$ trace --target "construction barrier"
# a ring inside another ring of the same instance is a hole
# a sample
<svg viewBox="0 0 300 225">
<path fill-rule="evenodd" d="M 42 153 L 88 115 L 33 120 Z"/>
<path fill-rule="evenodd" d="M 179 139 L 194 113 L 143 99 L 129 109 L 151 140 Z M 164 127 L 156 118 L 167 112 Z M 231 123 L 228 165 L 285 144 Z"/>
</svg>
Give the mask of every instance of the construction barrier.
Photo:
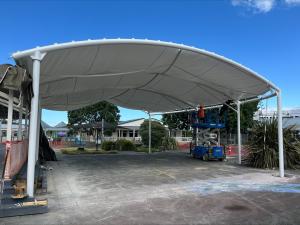
<svg viewBox="0 0 300 225">
<path fill-rule="evenodd" d="M 186 150 L 189 150 L 190 148 L 190 143 L 192 142 L 188 141 L 177 141 L 177 145 L 179 150 L 184 150 L 182 151 Z"/>
<path fill-rule="evenodd" d="M 4 179 L 12 179 L 20 170 L 24 164 L 27 160 L 28 150 L 28 140 L 24 140 L 20 141 L 7 141 L 6 143 L 5 164 L 4 175 Z"/>
<path fill-rule="evenodd" d="M 226 155 L 229 156 L 237 156 L 238 154 L 238 146 L 236 145 L 226 145 L 225 152 L 226 150 Z M 177 141 L 177 143 L 178 149 L 183 151 L 185 150 L 189 150 L 190 148 L 190 143 L 192 142 L 186 141 L 187 142 L 181 141 Z M 246 146 L 242 146 L 241 153 L 242 157 L 243 156 L 245 155 L 247 151 L 247 147 Z"/>
<path fill-rule="evenodd" d="M 238 146 L 236 145 L 227 145 L 226 148 L 226 155 L 229 156 L 237 156 L 238 154 Z M 247 150 L 246 146 L 242 146 L 241 149 L 241 154 L 242 156 L 245 155 L 245 154 Z"/>
</svg>

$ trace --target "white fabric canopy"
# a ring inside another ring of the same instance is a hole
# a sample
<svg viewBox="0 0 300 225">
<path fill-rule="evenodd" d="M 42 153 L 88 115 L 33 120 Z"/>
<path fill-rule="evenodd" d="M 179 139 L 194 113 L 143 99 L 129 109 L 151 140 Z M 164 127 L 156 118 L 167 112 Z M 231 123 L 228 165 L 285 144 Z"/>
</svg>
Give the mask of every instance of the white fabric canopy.
<svg viewBox="0 0 300 225">
<path fill-rule="evenodd" d="M 235 100 L 253 98 L 266 93 L 272 88 L 277 88 L 272 83 L 243 66 L 216 54 L 188 46 L 166 42 L 130 39 L 112 39 L 110 40 L 93 40 L 60 44 L 37 48 L 13 54 L 16 63 L 24 67 L 32 74 L 32 61 L 31 56 L 37 51 L 47 54 L 41 62 L 40 89 L 41 104 L 42 108 L 57 110 L 72 110 L 105 100 L 120 106 L 152 112 L 163 112 L 190 108 L 194 108 L 200 104 L 207 105 L 221 104 L 230 99 Z"/>
</svg>

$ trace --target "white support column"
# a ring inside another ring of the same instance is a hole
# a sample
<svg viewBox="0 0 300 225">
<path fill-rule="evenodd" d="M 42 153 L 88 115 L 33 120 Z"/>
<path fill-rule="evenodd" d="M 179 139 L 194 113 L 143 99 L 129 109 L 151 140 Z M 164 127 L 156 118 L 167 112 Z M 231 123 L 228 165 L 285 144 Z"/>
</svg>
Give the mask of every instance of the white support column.
<svg viewBox="0 0 300 225">
<path fill-rule="evenodd" d="M 12 129 L 13 113 L 13 90 L 9 90 L 8 108 L 7 127 L 7 130 L 6 141 L 12 141 Z"/>
<path fill-rule="evenodd" d="M 148 152 L 150 155 L 152 151 L 151 150 L 151 115 L 152 114 L 148 113 L 149 117 L 149 144 L 148 148 L 149 147 Z"/>
<path fill-rule="evenodd" d="M 2 143 L 2 119 L 0 119 L 0 143 Z"/>
<path fill-rule="evenodd" d="M 280 177 L 284 177 L 284 166 L 283 141 L 283 136 L 282 119 L 282 105 L 281 92 L 279 89 L 277 92 L 277 110 L 278 128 L 278 140 L 279 158 L 279 173 Z"/>
<path fill-rule="evenodd" d="M 28 124 L 28 108 L 26 105 L 25 116 L 24 131 L 24 135 L 25 139 L 28 139 L 28 131 L 29 133 Z"/>
<path fill-rule="evenodd" d="M 238 146 L 238 164 L 241 164 L 241 135 L 240 120 L 240 101 L 237 101 L 237 130 Z"/>
<path fill-rule="evenodd" d="M 198 136 L 199 130 L 198 126 L 195 130 L 195 141 L 196 139 L 195 144 L 197 146 L 199 146 L 199 141 Z"/>
<path fill-rule="evenodd" d="M 135 141 L 135 128 L 133 128 L 133 141 Z"/>
<path fill-rule="evenodd" d="M 35 159 L 36 161 L 38 160 L 39 152 L 39 144 L 40 132 L 41 116 L 42 111 L 40 107 L 40 104 L 39 106 L 38 113 L 37 128 L 36 127 L 37 131 L 36 144 L 37 147 L 35 155 Z"/>
<path fill-rule="evenodd" d="M 103 143 L 104 139 L 104 118 L 102 118 L 101 125 L 101 143 Z"/>
<path fill-rule="evenodd" d="M 37 139 L 39 135 L 37 129 L 38 124 L 39 104 L 39 94 L 40 72 L 40 65 L 41 61 L 45 55 L 46 54 L 42 54 L 38 51 L 32 56 L 31 57 L 33 61 L 33 68 L 32 79 L 33 79 L 32 83 L 33 91 L 34 95 L 31 100 L 30 126 L 29 135 L 28 160 L 27 171 L 27 193 L 29 197 L 34 197 L 34 187 L 35 169 L 36 159 L 37 143 L 36 139 Z"/>
<path fill-rule="evenodd" d="M 22 97 L 21 97 L 19 105 L 19 114 L 18 129 L 18 141 L 21 141 L 22 139 L 23 134 L 22 133 L 22 129 L 23 131 L 22 127 L 23 111 L 23 102 Z"/>
</svg>

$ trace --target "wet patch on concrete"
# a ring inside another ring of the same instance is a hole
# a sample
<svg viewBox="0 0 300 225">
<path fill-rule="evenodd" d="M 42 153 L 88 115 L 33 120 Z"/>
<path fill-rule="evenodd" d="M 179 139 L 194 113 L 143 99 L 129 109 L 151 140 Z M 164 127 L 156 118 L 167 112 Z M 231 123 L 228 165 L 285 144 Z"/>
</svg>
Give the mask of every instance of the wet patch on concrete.
<svg viewBox="0 0 300 225">
<path fill-rule="evenodd" d="M 242 211 L 249 210 L 251 209 L 247 207 L 242 205 L 228 205 L 230 206 L 225 206 L 224 209 L 226 209 L 230 211 Z"/>
<path fill-rule="evenodd" d="M 264 191 L 276 192 L 293 193 L 300 193 L 300 184 L 256 184 L 253 186 L 249 186 L 244 184 L 234 183 L 207 183 L 203 184 L 195 184 L 187 188 L 189 190 L 204 195 L 214 194 L 224 192 L 246 191 L 255 191 L 259 192 Z"/>
<path fill-rule="evenodd" d="M 186 183 L 185 186 L 186 190 L 202 195 L 208 195 L 226 192 L 250 191 L 257 192 L 271 192 L 294 193 L 300 193 L 300 183 L 290 183 L 296 180 L 294 177 L 290 178 L 279 178 L 275 177 L 270 174 L 252 173 L 254 174 L 247 174 L 247 177 L 242 175 L 240 176 L 232 176 L 230 179 L 226 178 L 215 178 L 201 181 L 197 181 Z"/>
</svg>

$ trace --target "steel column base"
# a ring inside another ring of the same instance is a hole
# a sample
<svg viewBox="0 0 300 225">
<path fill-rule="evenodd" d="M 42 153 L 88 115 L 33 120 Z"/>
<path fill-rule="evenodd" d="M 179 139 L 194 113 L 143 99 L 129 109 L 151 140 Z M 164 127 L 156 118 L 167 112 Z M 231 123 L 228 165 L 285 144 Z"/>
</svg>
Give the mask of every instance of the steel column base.
<svg viewBox="0 0 300 225">
<path fill-rule="evenodd" d="M 47 203 L 43 205 L 37 205 L 41 202 L 47 202 L 46 198 L 42 200 L 37 200 L 33 198 L 26 198 L 28 199 L 17 200 L 13 200 L 9 201 L 5 200 L 4 202 L 2 199 L 0 206 L 0 218 L 3 217 L 10 217 L 14 216 L 31 215 L 36 214 L 47 213 L 48 211 L 48 203 Z"/>
</svg>

